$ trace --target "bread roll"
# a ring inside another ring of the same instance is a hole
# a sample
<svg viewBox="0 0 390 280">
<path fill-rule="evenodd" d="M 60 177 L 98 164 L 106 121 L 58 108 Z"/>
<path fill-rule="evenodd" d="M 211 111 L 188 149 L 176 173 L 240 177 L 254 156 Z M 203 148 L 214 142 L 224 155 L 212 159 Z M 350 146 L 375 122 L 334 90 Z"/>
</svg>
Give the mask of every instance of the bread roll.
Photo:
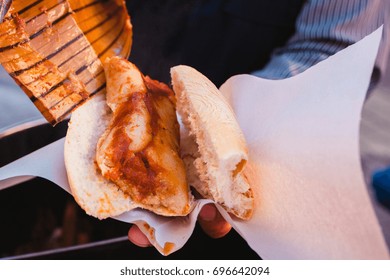
<svg viewBox="0 0 390 280">
<path fill-rule="evenodd" d="M 109 59 L 105 66 L 109 97 L 100 94 L 92 98 L 73 112 L 69 125 L 65 143 L 65 163 L 72 193 L 78 203 L 87 213 L 100 219 L 115 216 L 135 208 L 140 207 L 164 216 L 183 216 L 190 212 L 193 202 L 188 185 L 192 185 L 203 197 L 212 199 L 238 218 L 249 219 L 252 215 L 254 204 L 253 192 L 243 172 L 248 158 L 248 154 L 244 136 L 236 120 L 233 110 L 213 83 L 196 70 L 188 66 L 176 66 L 171 69 L 172 83 L 176 98 L 170 94 L 168 99 L 162 94 L 154 101 L 156 106 L 153 114 L 150 107 L 146 110 L 143 101 L 150 103 L 150 93 L 143 99 L 146 88 L 163 86 L 139 73 L 137 67 L 122 59 Z M 138 138 L 129 140 L 129 147 L 138 146 L 133 150 L 129 150 L 131 160 L 140 153 L 148 158 L 143 159 L 146 169 L 156 164 L 161 164 L 157 170 L 167 169 L 167 175 L 156 176 L 165 187 L 168 180 L 172 182 L 183 181 L 183 175 L 177 173 L 183 170 L 186 184 L 170 184 L 173 188 L 169 191 L 162 190 L 161 194 L 153 188 L 149 198 L 139 194 L 140 186 L 127 185 L 125 179 L 115 170 L 110 170 L 114 165 L 110 157 L 117 157 L 113 136 L 116 129 L 112 124 L 121 123 L 115 117 L 116 112 L 122 113 L 127 101 L 130 106 L 140 106 L 136 111 L 129 110 L 130 116 L 125 115 L 117 117 L 138 121 L 130 126 L 136 130 L 130 132 L 129 127 L 125 130 L 128 137 Z M 177 110 L 182 120 L 180 147 L 183 167 L 178 163 L 179 157 L 174 154 L 179 144 L 179 139 L 175 138 L 176 130 L 172 117 L 176 118 L 173 105 L 175 101 Z M 160 114 L 161 132 L 150 133 L 149 118 L 155 113 Z M 116 173 L 112 180 L 104 175 Z M 125 92 L 130 96 L 124 98 L 121 91 Z M 145 138 L 140 132 L 151 134 Z M 137 89 L 134 96 L 133 89 Z M 137 117 L 133 118 L 134 111 Z"/>
<path fill-rule="evenodd" d="M 65 142 L 64 151 L 65 164 L 71 191 L 77 203 L 90 215 L 102 219 L 118 215 L 137 207 L 137 205 L 114 184 L 103 177 L 97 168 L 95 159 L 96 151 L 96 145 L 99 138 L 104 132 L 110 121 L 111 117 L 111 113 L 110 109 L 106 104 L 105 95 L 98 94 L 73 112 L 70 120 Z"/>
<path fill-rule="evenodd" d="M 173 88 L 177 98 L 177 109 L 184 126 L 182 133 L 181 146 L 182 156 L 186 164 L 188 181 L 203 197 L 212 199 L 221 205 L 229 212 L 242 219 L 249 219 L 252 215 L 254 204 L 253 192 L 249 185 L 245 176 L 242 172 L 248 159 L 248 153 L 244 136 L 237 122 L 233 110 L 213 83 L 201 73 L 189 66 L 180 65 L 172 68 L 171 73 Z"/>
<path fill-rule="evenodd" d="M 186 177 L 185 165 L 179 154 L 180 133 L 176 114 L 174 93 L 168 86 L 144 76 L 135 65 L 124 59 L 113 57 L 104 63 L 107 85 L 107 95 L 94 98 L 75 111 L 71 118 L 65 144 L 65 161 L 71 190 L 80 206 L 90 215 L 100 218 L 114 216 L 137 207 L 149 210 L 157 214 L 167 216 L 185 216 L 192 210 L 193 198 Z"/>
</svg>

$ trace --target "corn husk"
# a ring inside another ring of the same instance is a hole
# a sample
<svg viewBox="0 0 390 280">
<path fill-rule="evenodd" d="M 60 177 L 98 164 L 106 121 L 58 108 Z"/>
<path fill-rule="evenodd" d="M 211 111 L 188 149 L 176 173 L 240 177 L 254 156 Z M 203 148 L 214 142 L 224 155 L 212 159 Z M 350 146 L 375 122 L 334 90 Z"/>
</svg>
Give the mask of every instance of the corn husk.
<svg viewBox="0 0 390 280">
<path fill-rule="evenodd" d="M 115 55 L 126 58 L 129 56 L 132 42 L 132 28 L 124 1 L 120 0 L 0 0 L 0 14 L 4 13 L 0 27 L 0 62 L 9 74 L 24 91 L 47 120 L 54 125 L 66 118 L 74 109 L 95 94 L 105 92 L 105 77 L 102 64 L 105 58 Z"/>
</svg>

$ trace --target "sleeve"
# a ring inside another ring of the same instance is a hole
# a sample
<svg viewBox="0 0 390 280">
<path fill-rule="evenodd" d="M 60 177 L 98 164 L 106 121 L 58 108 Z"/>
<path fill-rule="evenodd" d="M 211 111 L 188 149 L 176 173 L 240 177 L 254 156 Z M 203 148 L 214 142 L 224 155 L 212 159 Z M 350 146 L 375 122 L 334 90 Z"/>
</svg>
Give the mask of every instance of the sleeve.
<svg viewBox="0 0 390 280">
<path fill-rule="evenodd" d="M 302 72 L 312 66 L 350 45 L 358 41 L 375 30 L 384 23 L 384 32 L 379 54 L 377 60 L 376 67 L 378 71 L 374 71 L 376 78 L 379 78 L 379 73 L 384 71 L 388 57 L 389 49 L 390 25 L 389 27 L 390 1 L 386 0 L 313 0 L 307 2 L 303 7 L 301 12 L 296 22 L 296 29 L 295 33 L 284 47 L 275 50 L 268 64 L 262 69 L 253 73 L 254 75 L 269 79 L 280 79 L 290 77 Z"/>
</svg>

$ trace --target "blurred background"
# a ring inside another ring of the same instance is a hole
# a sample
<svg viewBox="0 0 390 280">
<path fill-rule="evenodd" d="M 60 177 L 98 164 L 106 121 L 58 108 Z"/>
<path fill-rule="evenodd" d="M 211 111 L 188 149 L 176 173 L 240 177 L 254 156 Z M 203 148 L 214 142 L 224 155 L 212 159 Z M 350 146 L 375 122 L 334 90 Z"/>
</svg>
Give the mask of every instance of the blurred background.
<svg viewBox="0 0 390 280">
<path fill-rule="evenodd" d="M 383 206 L 382 204 L 378 203 L 373 186 L 372 177 L 373 173 L 380 171 L 390 166 L 390 58 L 387 63 L 387 71 L 379 85 L 373 91 L 368 98 L 364 105 L 362 114 L 360 140 L 361 158 L 362 166 L 369 193 L 370 193 L 376 213 L 383 230 L 388 245 L 390 248 L 390 209 Z"/>
</svg>

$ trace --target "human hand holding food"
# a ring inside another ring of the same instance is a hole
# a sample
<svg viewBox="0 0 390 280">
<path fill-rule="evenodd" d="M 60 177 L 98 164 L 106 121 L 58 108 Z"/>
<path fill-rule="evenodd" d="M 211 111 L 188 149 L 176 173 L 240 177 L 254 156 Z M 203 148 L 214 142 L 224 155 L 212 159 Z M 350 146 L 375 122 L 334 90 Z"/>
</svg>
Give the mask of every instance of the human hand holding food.
<svg viewBox="0 0 390 280">
<path fill-rule="evenodd" d="M 198 222 L 201 227 L 205 233 L 209 236 L 213 238 L 220 238 L 224 236 L 229 233 L 231 229 L 231 225 L 224 219 L 217 209 L 214 204 L 206 204 L 199 213 Z M 140 247 L 148 247 L 152 245 L 148 239 L 136 225 L 132 225 L 129 230 L 128 235 L 129 240 L 134 244 Z"/>
</svg>

